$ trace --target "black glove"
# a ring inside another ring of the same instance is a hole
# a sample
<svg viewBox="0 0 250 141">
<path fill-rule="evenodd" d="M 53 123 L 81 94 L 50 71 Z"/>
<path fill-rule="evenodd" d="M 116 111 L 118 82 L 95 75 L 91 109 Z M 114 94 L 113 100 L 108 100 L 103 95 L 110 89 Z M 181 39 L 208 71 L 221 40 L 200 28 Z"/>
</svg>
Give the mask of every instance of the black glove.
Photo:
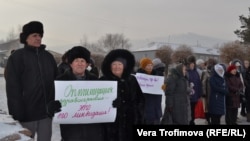
<svg viewBox="0 0 250 141">
<path fill-rule="evenodd" d="M 119 108 L 121 105 L 121 100 L 118 98 L 117 98 L 113 101 L 112 106 L 115 108 Z"/>
<path fill-rule="evenodd" d="M 54 101 L 50 101 L 47 105 L 47 112 L 49 116 L 49 117 L 53 117 L 55 115 L 53 114 L 61 111 L 61 106 L 62 108 L 60 101 L 56 100 Z"/>
</svg>

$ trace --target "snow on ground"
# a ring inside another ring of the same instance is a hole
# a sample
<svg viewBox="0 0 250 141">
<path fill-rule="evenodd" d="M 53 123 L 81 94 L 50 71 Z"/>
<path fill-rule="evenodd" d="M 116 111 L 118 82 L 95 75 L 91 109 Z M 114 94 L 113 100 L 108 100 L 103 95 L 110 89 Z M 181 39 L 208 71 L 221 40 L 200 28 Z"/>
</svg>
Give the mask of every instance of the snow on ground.
<svg viewBox="0 0 250 141">
<path fill-rule="evenodd" d="M 3 74 L 3 70 L 4 69 L 0 68 L 0 99 L 0 110 L 7 112 L 8 112 L 7 103 L 6 94 L 5 85 L 5 81 L 3 75 L 2 76 L 1 74 Z M 59 125 L 54 123 L 52 128 L 53 132 L 52 139 L 52 141 L 60 141 L 60 130 Z M 250 125 L 250 122 L 246 122 L 246 117 L 242 117 L 239 113 L 238 122 L 238 124 L 243 125 Z M 14 131 L 14 129 L 3 126 L 5 125 L 0 125 L 1 129 L 0 132 L 0 136 L 5 132 L 10 132 Z M 201 125 L 206 125 L 206 123 L 204 119 L 196 119 L 195 122 L 196 124 Z M 162 109 L 164 112 L 165 102 L 165 96 L 163 96 L 162 103 Z M 225 120 L 224 115 L 222 119 L 221 118 L 221 123 L 224 124 L 225 124 Z M 2 130 L 3 129 L 5 130 Z M 13 131 L 10 131 L 11 130 Z"/>
</svg>

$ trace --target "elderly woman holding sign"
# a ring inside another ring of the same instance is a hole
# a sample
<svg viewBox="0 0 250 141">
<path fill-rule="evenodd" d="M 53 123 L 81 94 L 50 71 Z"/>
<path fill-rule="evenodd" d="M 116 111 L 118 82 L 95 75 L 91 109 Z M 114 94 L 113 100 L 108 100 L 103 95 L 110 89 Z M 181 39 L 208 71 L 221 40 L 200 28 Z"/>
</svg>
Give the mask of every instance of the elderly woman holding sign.
<svg viewBox="0 0 250 141">
<path fill-rule="evenodd" d="M 132 53 L 127 50 L 123 49 L 116 49 L 108 53 L 104 59 L 101 70 L 103 75 L 100 79 L 105 80 L 117 81 L 118 85 L 117 91 L 117 98 L 113 102 L 113 107 L 117 107 L 117 113 L 116 117 L 115 122 L 111 123 L 105 123 L 105 136 L 107 141 L 133 141 L 132 129 L 133 131 L 133 125 L 140 124 L 142 123 L 143 119 L 144 102 L 144 98 L 142 92 L 138 83 L 135 76 L 131 75 L 135 64 L 135 59 Z"/>
<path fill-rule="evenodd" d="M 69 50 L 68 55 L 68 60 L 70 67 L 71 68 L 61 75 L 57 76 L 57 80 L 66 80 L 71 81 L 73 80 L 78 81 L 95 80 L 99 79 L 93 74 L 89 73 L 90 72 L 85 69 L 88 67 L 88 63 L 90 62 L 90 51 L 85 48 L 81 46 L 76 46 Z M 62 141 L 81 141 L 85 140 L 94 141 L 102 141 L 104 140 L 103 133 L 103 128 L 102 124 L 96 123 L 94 124 L 60 124 L 60 126 Z"/>
</svg>

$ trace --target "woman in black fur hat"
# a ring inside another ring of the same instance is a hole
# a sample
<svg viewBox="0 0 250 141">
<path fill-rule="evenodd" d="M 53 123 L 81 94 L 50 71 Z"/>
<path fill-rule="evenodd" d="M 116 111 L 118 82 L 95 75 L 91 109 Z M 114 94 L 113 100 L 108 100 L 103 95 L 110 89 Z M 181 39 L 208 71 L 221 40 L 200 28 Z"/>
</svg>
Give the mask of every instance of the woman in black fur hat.
<svg viewBox="0 0 250 141">
<path fill-rule="evenodd" d="M 100 79 L 105 80 L 118 81 L 118 87 L 117 98 L 113 102 L 113 106 L 117 108 L 117 115 L 114 123 L 105 123 L 105 133 L 106 137 L 105 137 L 107 141 L 133 141 L 132 129 L 133 131 L 133 125 L 137 124 L 141 124 L 143 121 L 144 97 L 139 85 L 136 79 L 132 74 L 135 63 L 135 59 L 132 53 L 127 50 L 123 49 L 117 49 L 113 50 L 106 55 L 102 64 L 101 70 L 103 75 Z"/>
</svg>

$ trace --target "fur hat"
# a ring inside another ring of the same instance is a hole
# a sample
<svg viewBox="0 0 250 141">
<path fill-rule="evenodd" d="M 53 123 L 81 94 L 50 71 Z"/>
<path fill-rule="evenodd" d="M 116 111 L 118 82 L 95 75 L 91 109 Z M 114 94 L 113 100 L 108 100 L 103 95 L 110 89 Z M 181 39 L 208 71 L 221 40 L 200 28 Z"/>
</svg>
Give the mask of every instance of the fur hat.
<svg viewBox="0 0 250 141">
<path fill-rule="evenodd" d="M 163 63 L 162 63 L 161 59 L 157 58 L 156 58 L 152 60 L 154 69 L 161 68 L 165 68 L 165 64 Z"/>
<path fill-rule="evenodd" d="M 153 64 L 152 60 L 148 58 L 142 58 L 140 61 L 140 66 L 142 69 L 146 69 L 144 68 L 149 64 Z"/>
<path fill-rule="evenodd" d="M 228 65 L 227 72 L 231 72 L 232 70 L 236 69 L 236 66 L 234 65 L 230 65 L 229 67 Z"/>
<path fill-rule="evenodd" d="M 31 34 L 34 33 L 38 33 L 42 36 L 40 37 L 43 37 L 43 32 L 44 34 L 43 28 L 43 24 L 41 22 L 37 21 L 32 21 L 24 25 L 22 29 L 22 33 L 20 33 L 20 43 L 27 44 L 26 41 L 27 37 Z"/>
<path fill-rule="evenodd" d="M 111 50 L 105 57 L 103 61 L 101 66 L 101 70 L 104 76 L 111 77 L 113 76 L 112 72 L 110 68 L 112 62 L 116 60 L 118 60 L 126 62 L 126 65 L 124 69 L 122 77 L 128 77 L 134 70 L 135 62 L 135 58 L 133 54 L 128 50 L 124 49 L 113 49 L 115 50 Z M 125 60 L 122 60 L 123 59 Z"/>
<path fill-rule="evenodd" d="M 193 63 L 196 64 L 196 60 L 195 56 L 191 55 L 187 57 L 187 63 L 189 64 Z"/>
<path fill-rule="evenodd" d="M 87 63 L 91 62 L 90 61 L 90 51 L 84 47 L 80 46 L 77 46 L 73 47 L 73 48 L 69 50 L 68 55 L 68 63 L 71 64 L 74 60 L 74 59 L 78 58 L 82 58 L 86 60 Z"/>
</svg>

